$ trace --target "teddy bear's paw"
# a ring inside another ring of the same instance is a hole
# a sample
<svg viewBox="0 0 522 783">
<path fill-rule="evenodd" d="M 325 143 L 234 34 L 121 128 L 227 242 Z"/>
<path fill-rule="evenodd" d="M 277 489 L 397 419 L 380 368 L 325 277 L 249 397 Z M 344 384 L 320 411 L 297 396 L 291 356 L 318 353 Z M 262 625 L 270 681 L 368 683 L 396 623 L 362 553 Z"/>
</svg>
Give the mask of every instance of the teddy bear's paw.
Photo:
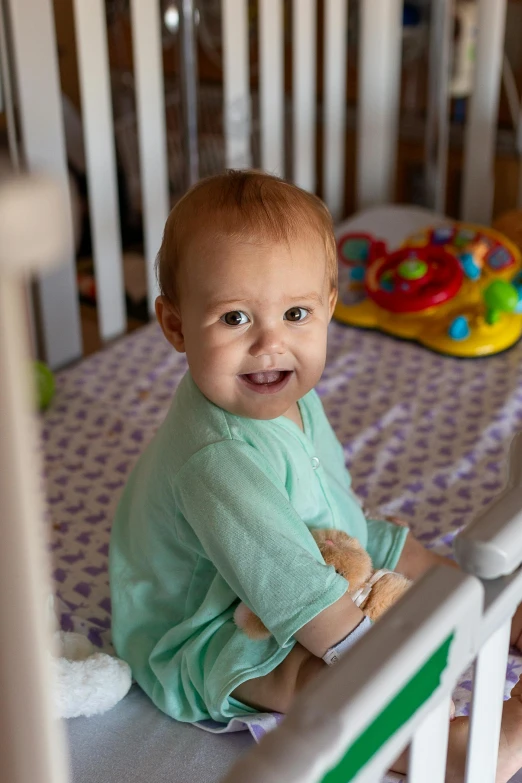
<svg viewBox="0 0 522 783">
<path fill-rule="evenodd" d="M 234 613 L 234 620 L 238 628 L 242 630 L 249 638 L 257 640 L 268 639 L 271 635 L 260 619 L 242 602 L 237 607 Z"/>
<path fill-rule="evenodd" d="M 96 653 L 83 660 L 68 660 L 64 658 L 52 658 L 52 664 L 54 671 L 54 698 L 56 715 L 61 718 L 86 717 L 103 713 L 111 709 L 127 694 L 132 682 L 131 670 L 127 663 L 117 658 L 101 653 Z"/>
<path fill-rule="evenodd" d="M 394 572 L 386 574 L 374 584 L 373 588 L 363 609 L 364 613 L 373 621 L 379 619 L 392 605 L 396 603 L 409 588 L 412 584 L 410 580 L 403 576 Z"/>
<path fill-rule="evenodd" d="M 358 540 L 341 531 L 330 529 L 322 529 L 311 531 L 326 564 L 335 568 L 336 572 L 349 582 L 351 592 L 357 590 L 370 578 L 372 571 L 372 563 L 369 554 L 363 549 Z"/>
<path fill-rule="evenodd" d="M 349 536 L 343 531 L 332 529 L 320 529 L 312 529 L 311 531 L 314 539 L 321 550 L 321 546 L 338 547 L 349 546 L 360 547 L 359 541 Z"/>
</svg>

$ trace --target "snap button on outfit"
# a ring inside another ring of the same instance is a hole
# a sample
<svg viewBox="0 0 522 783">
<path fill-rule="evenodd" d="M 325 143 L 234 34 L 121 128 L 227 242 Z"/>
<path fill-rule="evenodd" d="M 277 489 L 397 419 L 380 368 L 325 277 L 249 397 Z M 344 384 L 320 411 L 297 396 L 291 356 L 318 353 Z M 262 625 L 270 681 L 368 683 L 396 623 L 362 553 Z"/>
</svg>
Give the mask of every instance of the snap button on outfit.
<svg viewBox="0 0 522 783">
<path fill-rule="evenodd" d="M 320 462 L 318 458 L 315 456 L 311 458 L 311 463 L 312 467 L 314 470 L 318 468 L 320 466 Z"/>
</svg>

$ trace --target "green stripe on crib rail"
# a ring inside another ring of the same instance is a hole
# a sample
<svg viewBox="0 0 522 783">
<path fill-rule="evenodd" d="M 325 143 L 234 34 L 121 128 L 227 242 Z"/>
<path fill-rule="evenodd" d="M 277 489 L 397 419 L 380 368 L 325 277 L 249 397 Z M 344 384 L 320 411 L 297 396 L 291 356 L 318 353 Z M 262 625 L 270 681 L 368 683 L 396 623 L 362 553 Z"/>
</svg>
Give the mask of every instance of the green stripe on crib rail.
<svg viewBox="0 0 522 783">
<path fill-rule="evenodd" d="M 321 783 L 349 783 L 386 742 L 401 728 L 428 699 L 439 686 L 442 673 L 447 665 L 450 646 L 455 634 L 451 634 L 362 734 L 355 740 L 339 763 L 324 776 Z"/>
</svg>

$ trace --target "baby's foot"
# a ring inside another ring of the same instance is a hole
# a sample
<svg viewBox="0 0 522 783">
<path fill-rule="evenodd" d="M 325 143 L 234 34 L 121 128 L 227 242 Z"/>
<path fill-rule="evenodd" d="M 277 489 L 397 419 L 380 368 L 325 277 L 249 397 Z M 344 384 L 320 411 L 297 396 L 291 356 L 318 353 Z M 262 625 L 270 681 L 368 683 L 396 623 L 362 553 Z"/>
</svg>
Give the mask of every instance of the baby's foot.
<svg viewBox="0 0 522 783">
<path fill-rule="evenodd" d="M 506 783 L 522 766 L 522 676 L 511 691 L 511 696 L 504 704 L 503 708 L 498 761 L 496 779 L 496 783 Z"/>
</svg>

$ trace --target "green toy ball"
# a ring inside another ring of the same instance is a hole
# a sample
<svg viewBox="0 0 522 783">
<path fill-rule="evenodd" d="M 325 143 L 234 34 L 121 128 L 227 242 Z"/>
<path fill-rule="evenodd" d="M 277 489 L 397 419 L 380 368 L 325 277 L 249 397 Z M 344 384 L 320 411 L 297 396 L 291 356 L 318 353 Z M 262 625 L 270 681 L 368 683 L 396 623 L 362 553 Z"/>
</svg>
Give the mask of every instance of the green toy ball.
<svg viewBox="0 0 522 783">
<path fill-rule="evenodd" d="M 487 287 L 483 293 L 484 301 L 486 305 L 486 322 L 491 325 L 497 323 L 502 312 L 513 312 L 517 306 L 519 299 L 519 295 L 517 289 L 511 283 L 499 280 L 493 282 Z"/>
<path fill-rule="evenodd" d="M 428 265 L 423 261 L 419 259 L 407 259 L 401 262 L 398 267 L 398 276 L 407 280 L 415 280 L 423 278 L 426 274 L 428 270 Z"/>
<path fill-rule="evenodd" d="M 39 361 L 34 361 L 34 368 L 36 387 L 37 402 L 40 411 L 44 411 L 50 404 L 53 398 L 55 391 L 55 379 L 51 370 L 43 363 Z"/>
</svg>

